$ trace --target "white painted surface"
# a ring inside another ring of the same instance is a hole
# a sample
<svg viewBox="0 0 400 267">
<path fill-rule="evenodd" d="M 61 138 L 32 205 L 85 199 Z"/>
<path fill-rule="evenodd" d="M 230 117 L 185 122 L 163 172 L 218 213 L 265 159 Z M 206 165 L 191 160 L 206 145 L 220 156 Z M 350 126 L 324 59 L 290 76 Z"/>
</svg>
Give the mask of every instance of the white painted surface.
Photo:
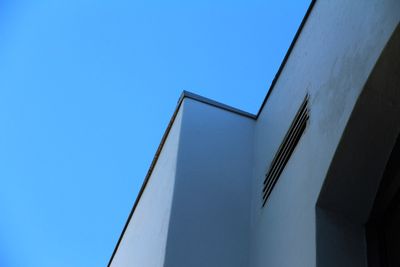
<svg viewBox="0 0 400 267">
<path fill-rule="evenodd" d="M 257 121 L 188 98 L 184 99 L 180 110 L 150 179 L 111 266 L 176 267 L 248 267 L 270 266 L 275 267 L 316 267 L 316 202 L 334 154 L 352 111 L 368 77 L 391 34 L 400 21 L 400 0 L 349 1 L 345 0 L 325 1 L 319 0 L 314 7 L 277 82 L 273 91 Z M 261 193 L 264 176 L 302 100 L 308 91 L 310 95 L 311 116 L 306 130 L 271 194 L 265 207 L 261 208 Z"/>
<path fill-rule="evenodd" d="M 330 163 L 356 101 L 368 77 L 391 34 L 399 22 L 400 14 L 400 1 L 394 0 L 384 1 L 337 0 L 333 1 L 317 1 L 311 14 L 280 76 L 270 97 L 260 115 L 255 128 L 254 174 L 252 198 L 252 213 L 251 220 L 252 238 L 250 250 L 251 267 L 267 266 L 280 267 L 302 266 L 307 267 L 316 266 L 316 246 L 315 205 Z M 311 117 L 305 132 L 270 196 L 265 207 L 261 209 L 261 193 L 264 176 L 306 92 L 310 92 Z"/>
<path fill-rule="evenodd" d="M 168 240 L 165 267 L 246 267 L 248 263 L 250 187 L 252 175 L 252 166 L 253 132 L 254 120 L 202 103 L 189 99 L 184 99 L 184 112 L 181 130 L 181 138 L 178 159 L 177 174 Z"/>
<path fill-rule="evenodd" d="M 172 200 L 174 183 L 175 183 L 177 157 L 181 128 L 183 108 L 181 107 L 176 117 L 167 139 L 161 151 L 160 155 L 134 213 L 112 262 L 111 267 L 163 267 Z"/>
</svg>

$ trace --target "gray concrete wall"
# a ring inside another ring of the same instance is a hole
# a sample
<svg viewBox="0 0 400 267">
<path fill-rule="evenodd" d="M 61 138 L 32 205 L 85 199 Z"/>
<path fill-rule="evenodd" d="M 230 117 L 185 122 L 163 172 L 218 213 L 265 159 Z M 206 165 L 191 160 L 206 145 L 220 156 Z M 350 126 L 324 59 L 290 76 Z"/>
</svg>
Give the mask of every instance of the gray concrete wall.
<svg viewBox="0 0 400 267">
<path fill-rule="evenodd" d="M 177 115 L 150 177 L 136 208 L 133 214 L 111 264 L 112 267 L 159 267 L 163 266 L 165 254 L 167 237 L 176 173 L 177 160 L 181 130 L 183 107 L 181 107 Z"/>
<path fill-rule="evenodd" d="M 234 113 L 186 98 L 183 104 L 185 110 L 182 121 L 180 147 L 179 148 L 176 180 L 167 245 L 165 267 L 243 267 L 248 266 L 250 188 L 252 176 L 253 134 L 254 120 Z"/>
<path fill-rule="evenodd" d="M 355 104 L 378 58 L 400 19 L 400 1 L 394 0 L 349 1 L 345 0 L 325 1 L 319 0 L 315 5 L 269 98 L 259 117 L 255 127 L 254 154 L 254 177 L 252 187 L 250 266 L 258 267 L 265 266 L 302 266 L 307 267 L 316 266 L 316 202 L 334 154 Z M 265 207 L 261 209 L 261 193 L 264 176 L 306 92 L 310 93 L 311 116 L 306 130 L 268 200 Z"/>
</svg>

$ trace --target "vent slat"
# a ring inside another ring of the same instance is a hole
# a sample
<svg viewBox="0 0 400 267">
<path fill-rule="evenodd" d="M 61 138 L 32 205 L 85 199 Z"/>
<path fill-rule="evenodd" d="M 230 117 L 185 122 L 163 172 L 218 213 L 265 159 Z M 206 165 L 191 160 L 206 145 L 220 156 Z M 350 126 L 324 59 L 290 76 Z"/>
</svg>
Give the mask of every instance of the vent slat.
<svg viewBox="0 0 400 267">
<path fill-rule="evenodd" d="M 309 95 L 307 94 L 304 99 L 290 126 L 290 127 L 283 140 L 282 144 L 280 145 L 276 154 L 265 177 L 263 184 L 262 197 L 262 206 L 264 206 L 276 183 L 279 177 L 283 171 L 304 131 L 306 127 L 309 118 L 309 114 L 308 101 Z"/>
<path fill-rule="evenodd" d="M 290 156 L 294 150 L 297 143 L 301 136 L 297 135 L 298 136 L 293 136 L 293 137 L 297 138 L 292 140 L 292 144 L 290 144 L 286 151 L 285 156 L 280 163 L 277 169 L 278 170 L 271 180 L 273 180 L 270 184 L 269 188 L 265 192 L 263 196 L 265 201 L 268 197 L 272 190 L 272 189 L 283 170 L 290 157 Z M 303 124 L 299 124 L 299 128 L 300 127 L 296 133 L 304 131 L 306 124 L 304 123 Z M 303 119 L 303 123 L 304 122 L 306 122 L 307 116 L 306 115 Z"/>
<path fill-rule="evenodd" d="M 307 119 L 307 113 L 303 112 L 301 117 L 300 117 L 296 123 L 293 128 L 290 129 L 290 136 L 289 134 L 287 139 L 286 137 L 283 143 L 284 145 L 277 155 L 277 160 L 271 165 L 272 167 L 270 171 L 268 172 L 268 176 L 266 177 L 266 181 L 270 179 L 274 176 L 276 175 L 278 169 L 278 177 L 279 175 L 279 167 L 282 166 L 281 162 L 287 155 L 288 149 L 293 142 L 297 133 L 298 133 L 298 129 L 300 128 L 302 123 L 304 123 L 304 120 Z"/>
<path fill-rule="evenodd" d="M 284 168 L 290 157 L 295 148 L 295 144 L 297 143 L 301 136 L 299 134 L 296 138 L 296 142 L 291 146 L 289 147 L 287 152 L 286 154 L 287 156 L 283 158 L 283 160 L 280 164 L 279 168 L 279 172 L 274 176 L 274 178 L 272 186 L 269 187 L 268 191 L 265 192 L 263 196 L 264 198 L 264 202 L 266 201 L 268 197 L 271 192 L 273 187 L 277 181 Z M 301 127 L 300 132 L 303 131 L 304 131 L 306 124 L 302 124 Z M 306 121 L 305 119 L 304 121 Z"/>
<path fill-rule="evenodd" d="M 299 133 L 303 130 L 301 128 L 304 124 L 305 126 L 306 121 L 308 118 L 307 113 L 303 113 L 298 122 L 294 126 L 292 134 L 291 134 L 288 139 L 290 140 L 285 140 L 285 146 L 282 151 L 283 151 L 281 158 L 278 160 L 276 165 L 275 165 L 273 170 L 271 170 L 269 178 L 274 177 L 276 178 L 280 175 L 283 170 L 285 165 L 289 159 L 290 154 L 292 153 L 298 140 L 297 141 L 297 137 L 300 137 Z M 264 186 L 264 192 L 267 187 L 268 186 Z"/>
<path fill-rule="evenodd" d="M 297 121 L 298 122 L 300 115 L 301 117 L 303 113 L 304 115 L 304 109 L 308 107 L 307 106 L 308 94 L 305 99 L 302 103 L 300 107 L 298 112 L 296 114 L 294 119 L 293 120 L 288 132 L 286 134 L 284 138 L 284 140 L 280 146 L 277 153 L 272 162 L 271 166 L 275 166 L 277 161 L 280 159 L 281 155 L 285 150 L 284 149 L 284 145 L 285 147 L 287 143 L 286 141 L 290 136 L 294 129 L 294 123 L 295 125 Z M 264 181 L 264 185 L 267 181 L 267 177 Z"/>
</svg>

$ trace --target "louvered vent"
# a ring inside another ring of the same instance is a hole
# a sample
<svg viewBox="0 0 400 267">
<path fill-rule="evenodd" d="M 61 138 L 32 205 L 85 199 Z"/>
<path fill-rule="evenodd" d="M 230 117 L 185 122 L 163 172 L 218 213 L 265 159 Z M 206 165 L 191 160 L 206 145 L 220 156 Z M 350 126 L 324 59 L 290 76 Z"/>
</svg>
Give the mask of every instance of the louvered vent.
<svg viewBox="0 0 400 267">
<path fill-rule="evenodd" d="M 293 152 L 305 129 L 309 118 L 309 110 L 308 103 L 309 95 L 307 94 L 300 107 L 286 135 L 275 156 L 267 173 L 263 184 L 262 201 L 264 206 L 277 181 L 285 166 Z"/>
</svg>

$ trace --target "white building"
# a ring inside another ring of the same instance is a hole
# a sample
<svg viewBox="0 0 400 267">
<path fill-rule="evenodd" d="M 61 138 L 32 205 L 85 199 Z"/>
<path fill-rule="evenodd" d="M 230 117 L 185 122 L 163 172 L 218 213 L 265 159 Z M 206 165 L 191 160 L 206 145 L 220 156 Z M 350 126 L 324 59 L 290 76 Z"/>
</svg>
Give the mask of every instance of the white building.
<svg viewBox="0 0 400 267">
<path fill-rule="evenodd" d="M 400 142 L 398 138 L 400 130 L 400 0 L 319 0 L 312 3 L 258 113 L 253 115 L 184 91 L 163 138 L 122 234 L 109 263 L 111 267 L 246 267 L 379 266 L 400 266 Z"/>
</svg>

